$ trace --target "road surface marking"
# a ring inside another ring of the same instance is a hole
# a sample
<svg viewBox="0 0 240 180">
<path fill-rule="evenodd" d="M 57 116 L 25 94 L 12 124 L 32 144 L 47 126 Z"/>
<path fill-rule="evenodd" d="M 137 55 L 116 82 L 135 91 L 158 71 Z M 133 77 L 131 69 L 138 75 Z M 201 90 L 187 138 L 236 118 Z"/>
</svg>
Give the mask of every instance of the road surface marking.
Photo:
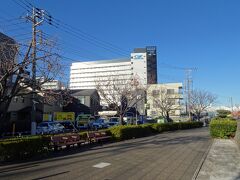
<svg viewBox="0 0 240 180">
<path fill-rule="evenodd" d="M 93 167 L 98 168 L 103 168 L 108 166 L 112 164 L 108 163 L 102 162 L 100 163 L 99 163 L 93 166 Z"/>
</svg>

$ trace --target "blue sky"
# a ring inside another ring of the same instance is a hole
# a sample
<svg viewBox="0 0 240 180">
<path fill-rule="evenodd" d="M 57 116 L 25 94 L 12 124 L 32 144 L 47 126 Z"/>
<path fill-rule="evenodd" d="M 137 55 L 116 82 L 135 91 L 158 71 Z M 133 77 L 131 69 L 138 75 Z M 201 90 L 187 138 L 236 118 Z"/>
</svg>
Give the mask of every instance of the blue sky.
<svg viewBox="0 0 240 180">
<path fill-rule="evenodd" d="M 63 1 L 55 0 L 43 1 L 37 0 L 33 1 L 27 0 L 40 8 L 47 10 L 53 17 L 59 20 L 63 23 L 73 26 L 102 41 L 116 45 L 120 49 L 126 51 L 123 56 L 96 46 L 86 41 L 72 36 L 65 32 L 45 24 L 40 28 L 45 32 L 58 39 L 61 49 L 62 54 L 69 58 L 83 61 L 87 60 L 106 59 L 126 57 L 135 47 L 143 47 L 149 45 L 157 46 L 158 52 L 158 76 L 159 82 L 172 82 L 184 80 L 184 71 L 173 67 L 196 67 L 197 71 L 193 72 L 194 87 L 200 89 L 204 89 L 212 92 L 219 96 L 218 104 L 230 105 L 229 99 L 232 95 L 234 103 L 240 103 L 239 91 L 240 85 L 238 78 L 240 74 L 239 70 L 240 62 L 240 1 L 236 0 L 180 0 L 123 0 L 119 1 L 107 0 L 90 0 L 86 1 L 80 0 L 73 0 Z M 6 19 L 13 18 L 26 14 L 26 10 L 16 3 L 17 0 L 1 1 L 0 12 L 0 19 L 5 20 L 0 22 L 0 30 L 12 36 L 21 33 L 12 29 L 11 22 L 7 22 Z M 20 25 L 23 27 L 30 27 L 20 31 L 22 32 L 31 31 L 31 25 L 26 23 Z M 65 64 L 71 64 L 70 60 L 65 59 Z M 61 29 L 67 25 L 61 24 Z"/>
</svg>

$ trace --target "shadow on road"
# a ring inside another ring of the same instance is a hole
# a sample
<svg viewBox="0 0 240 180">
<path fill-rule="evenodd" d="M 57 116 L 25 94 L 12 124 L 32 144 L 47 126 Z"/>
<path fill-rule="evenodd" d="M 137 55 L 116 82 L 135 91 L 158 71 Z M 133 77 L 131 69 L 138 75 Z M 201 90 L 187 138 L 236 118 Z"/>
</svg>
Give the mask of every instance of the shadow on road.
<svg viewBox="0 0 240 180">
<path fill-rule="evenodd" d="M 47 162 L 47 163 L 62 160 L 68 160 L 64 162 L 53 167 L 56 168 L 56 166 L 65 166 L 70 165 L 81 162 L 99 159 L 106 157 L 110 157 L 119 154 L 135 149 L 137 147 L 143 149 L 157 148 L 162 147 L 164 151 L 164 149 L 170 146 L 176 147 L 180 144 L 184 146 L 185 145 L 198 142 L 205 141 L 209 140 L 209 136 L 204 129 L 198 129 L 198 133 L 194 133 L 194 130 L 186 130 L 160 134 L 148 137 L 141 138 L 135 139 L 114 143 L 108 143 L 103 145 L 97 144 L 89 145 L 85 145 L 79 148 L 75 147 L 70 149 L 63 149 L 62 151 L 49 153 L 51 154 L 45 158 L 31 160 L 31 162 L 27 161 L 23 162 L 14 162 L 15 166 L 11 166 L 4 168 L 0 168 L 0 174 L 5 172 L 9 172 L 17 170 L 29 169 L 34 166 L 37 166 L 42 163 Z M 13 163 L 4 163 L 5 165 L 14 164 Z M 48 167 L 42 167 L 40 169 L 50 168 Z M 81 159 L 77 159 L 77 157 L 81 157 Z M 97 156 L 91 157 L 97 154 Z M 200 137 L 199 132 L 201 135 Z"/>
</svg>

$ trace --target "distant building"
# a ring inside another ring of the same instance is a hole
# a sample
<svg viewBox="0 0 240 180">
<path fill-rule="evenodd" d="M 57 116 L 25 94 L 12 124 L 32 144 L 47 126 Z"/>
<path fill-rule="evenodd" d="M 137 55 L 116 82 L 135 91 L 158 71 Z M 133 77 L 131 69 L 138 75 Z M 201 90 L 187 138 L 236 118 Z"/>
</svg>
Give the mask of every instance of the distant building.
<svg viewBox="0 0 240 180">
<path fill-rule="evenodd" d="M 17 63 L 17 48 L 15 40 L 8 36 L 0 32 L 0 66 L 1 68 L 0 73 L 0 77 L 3 76 L 8 68 L 7 66 L 12 65 Z M 10 86 L 12 85 L 11 83 L 13 79 L 13 77 L 10 77 L 8 81 L 8 85 Z"/>
<path fill-rule="evenodd" d="M 57 80 L 53 80 L 48 82 L 47 82 L 42 85 L 42 88 L 48 90 L 61 90 L 65 89 L 65 87 L 63 83 L 61 81 Z"/>
<path fill-rule="evenodd" d="M 74 90 L 75 89 L 96 89 L 96 83 L 109 80 L 109 77 L 116 77 L 116 79 L 120 79 L 122 84 L 122 80 L 126 80 L 126 82 L 132 78 L 133 76 L 137 76 L 142 85 L 145 86 L 148 84 L 157 84 L 157 63 L 156 46 L 150 46 L 145 48 L 136 48 L 131 54 L 131 58 L 121 59 L 106 60 L 94 61 L 81 62 L 73 63 L 72 64 L 70 72 L 70 89 Z"/>
<path fill-rule="evenodd" d="M 8 61 L 9 62 L 15 62 L 16 64 L 17 60 L 16 58 L 17 50 L 16 41 L 12 38 L 0 32 L 0 62 Z"/>
<path fill-rule="evenodd" d="M 79 100 L 79 104 L 80 103 L 90 108 L 90 112 L 92 115 L 97 115 L 99 110 L 101 110 L 100 101 L 100 97 L 98 93 L 95 89 L 84 89 L 80 90 L 72 90 L 70 95 Z"/>
<path fill-rule="evenodd" d="M 164 84 L 154 84 L 150 85 L 147 91 L 147 115 L 153 117 L 153 118 L 157 117 L 162 116 L 162 112 L 159 106 L 156 102 L 158 98 L 160 99 L 161 92 L 164 96 L 164 98 L 167 98 L 169 103 L 171 103 L 173 104 L 173 108 L 170 112 L 170 116 L 172 119 L 180 117 L 181 113 L 182 106 L 181 105 L 181 100 L 183 99 L 182 90 L 183 86 L 182 83 L 168 83 Z"/>
</svg>

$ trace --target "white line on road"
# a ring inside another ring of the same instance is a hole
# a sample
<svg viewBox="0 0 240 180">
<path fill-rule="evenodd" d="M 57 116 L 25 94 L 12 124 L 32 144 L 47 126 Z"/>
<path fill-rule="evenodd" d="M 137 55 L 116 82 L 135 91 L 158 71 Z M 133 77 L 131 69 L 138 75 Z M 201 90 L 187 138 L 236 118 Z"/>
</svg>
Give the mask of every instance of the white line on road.
<svg viewBox="0 0 240 180">
<path fill-rule="evenodd" d="M 103 168 L 108 166 L 112 164 L 108 163 L 102 162 L 100 163 L 99 163 L 93 166 L 93 167 L 98 168 Z"/>
</svg>

